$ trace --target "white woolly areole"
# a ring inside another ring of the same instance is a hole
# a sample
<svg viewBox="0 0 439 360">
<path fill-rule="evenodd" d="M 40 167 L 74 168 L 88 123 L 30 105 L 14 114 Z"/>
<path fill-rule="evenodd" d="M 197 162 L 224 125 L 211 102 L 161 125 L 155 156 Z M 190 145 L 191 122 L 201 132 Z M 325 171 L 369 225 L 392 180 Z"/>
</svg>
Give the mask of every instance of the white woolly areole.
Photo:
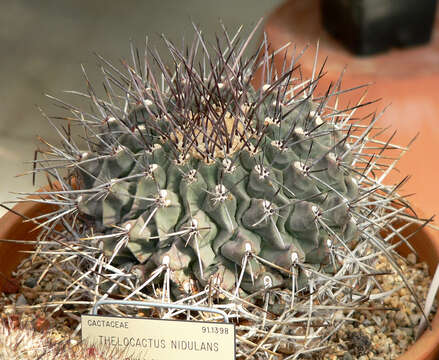
<svg viewBox="0 0 439 360">
<path fill-rule="evenodd" d="M 323 124 L 324 121 L 321 118 L 319 114 L 315 111 L 311 111 L 310 114 L 311 117 L 314 118 L 316 125 L 320 125 Z"/>
<path fill-rule="evenodd" d="M 336 161 L 337 157 L 335 153 L 330 153 L 327 155 L 330 160 L 335 161 Z"/>
<path fill-rule="evenodd" d="M 267 117 L 269 116 L 265 117 L 264 122 L 264 124 L 274 124 L 274 121 L 272 117 Z"/>
<path fill-rule="evenodd" d="M 297 262 L 299 258 L 299 257 L 297 252 L 293 252 L 291 255 L 291 260 L 293 264 Z"/>
<path fill-rule="evenodd" d="M 189 153 L 183 154 L 184 153 L 180 153 L 178 156 L 177 162 L 180 163 L 184 162 L 189 159 L 190 156 Z"/>
<path fill-rule="evenodd" d="M 226 187 L 222 184 L 220 184 L 215 186 L 215 190 L 216 194 L 220 195 L 224 195 L 227 191 Z"/>
<path fill-rule="evenodd" d="M 324 122 L 320 116 L 318 114 L 315 119 L 315 121 L 316 125 L 320 125 L 324 123 Z"/>
<path fill-rule="evenodd" d="M 162 264 L 167 266 L 168 264 L 169 266 L 170 261 L 170 257 L 167 255 L 165 255 L 162 260 Z"/>
<path fill-rule="evenodd" d="M 226 158 L 224 160 L 223 158 L 222 164 L 225 165 L 223 166 L 227 168 L 230 167 L 231 163 L 232 165 L 232 161 L 230 159 Z"/>
<path fill-rule="evenodd" d="M 263 200 L 263 205 L 265 210 L 268 211 L 272 210 L 272 206 L 270 201 L 266 200 Z"/>
<path fill-rule="evenodd" d="M 118 153 L 126 149 L 125 146 L 121 145 L 119 145 L 116 149 L 116 153 Z"/>
<path fill-rule="evenodd" d="M 257 166 L 256 164 L 254 168 L 257 173 L 258 173 L 260 178 L 262 179 L 266 178 L 269 174 L 269 172 L 266 168 L 261 165 L 258 164 Z"/>
<path fill-rule="evenodd" d="M 305 164 L 303 164 L 303 163 L 299 161 L 295 161 L 293 164 L 295 168 L 303 173 L 305 170 Z"/>
<path fill-rule="evenodd" d="M 233 172 L 236 168 L 236 166 L 232 165 L 232 161 L 230 159 L 226 158 L 224 160 L 223 158 L 222 164 L 224 167 L 226 172 Z"/>
<path fill-rule="evenodd" d="M 285 145 L 283 141 L 277 140 L 272 140 L 271 143 L 272 146 L 275 147 L 280 150 L 286 152 L 288 148 Z"/>
<path fill-rule="evenodd" d="M 248 242 L 246 242 L 245 245 L 245 251 L 247 252 L 251 252 L 252 250 L 251 244 Z"/>
<path fill-rule="evenodd" d="M 268 90 L 269 89 L 271 85 L 269 84 L 264 84 L 262 87 L 262 89 L 264 92 Z"/>
<path fill-rule="evenodd" d="M 196 175 L 197 175 L 197 171 L 194 169 L 193 169 L 189 171 L 186 177 L 186 179 L 188 182 L 192 182 L 195 181 Z"/>
<path fill-rule="evenodd" d="M 171 200 L 166 198 L 168 194 L 167 190 L 163 189 L 159 191 L 159 198 L 161 201 L 162 205 L 167 206 L 169 206 L 171 204 Z"/>
<path fill-rule="evenodd" d="M 266 277 L 265 275 L 263 279 L 264 285 L 264 287 L 267 288 L 272 286 L 272 280 L 270 276 L 266 275 Z"/>
<path fill-rule="evenodd" d="M 314 214 L 317 215 L 319 214 L 319 207 L 315 205 L 314 204 L 311 208 Z"/>
<path fill-rule="evenodd" d="M 305 133 L 302 127 L 296 127 L 294 131 L 296 134 L 301 135 L 305 135 Z"/>
<path fill-rule="evenodd" d="M 133 224 L 129 223 L 124 226 L 124 227 L 126 231 L 130 231 L 132 227 L 132 225 Z"/>
</svg>

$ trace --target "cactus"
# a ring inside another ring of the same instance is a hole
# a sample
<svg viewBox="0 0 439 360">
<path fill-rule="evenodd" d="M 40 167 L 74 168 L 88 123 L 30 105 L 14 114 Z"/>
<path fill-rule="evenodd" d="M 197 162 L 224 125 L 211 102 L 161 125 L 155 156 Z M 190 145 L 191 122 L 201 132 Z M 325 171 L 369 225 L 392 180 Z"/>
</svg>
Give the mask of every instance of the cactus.
<svg viewBox="0 0 439 360">
<path fill-rule="evenodd" d="M 130 358 L 126 351 L 116 351 L 113 349 L 103 349 L 95 347 L 89 347 L 84 344 L 78 344 L 74 339 L 65 339 L 61 340 L 47 333 L 43 333 L 21 326 L 16 327 L 3 318 L 0 322 L 0 359 L 9 359 L 32 360 L 38 359 L 43 360 L 87 360 L 91 359 L 102 360 L 107 360 L 128 359 Z"/>
<path fill-rule="evenodd" d="M 155 299 L 220 306 L 235 314 L 237 325 L 244 319 L 250 320 L 254 329 L 278 329 L 280 336 L 266 339 L 275 352 L 284 337 L 296 347 L 296 354 L 310 350 L 311 342 L 318 349 L 321 341 L 349 316 L 334 318 L 334 308 L 353 312 L 376 286 L 374 264 L 379 254 L 384 254 L 399 272 L 390 240 L 406 241 L 399 229 L 407 204 L 395 191 L 397 187 L 382 185 L 385 176 L 395 165 L 399 155 L 382 155 L 389 148 L 404 153 L 407 149 L 374 139 L 376 115 L 366 124 L 353 116 L 362 103 L 347 109 L 338 109 L 338 96 L 343 93 L 338 82 L 319 97 L 314 93 L 323 71 L 316 72 L 310 80 L 302 80 L 295 59 L 277 72 L 272 59 L 284 49 L 272 54 L 264 40 L 253 57 L 242 58 L 251 37 L 242 41 L 226 33 L 211 47 L 196 28 L 194 43 L 187 49 L 180 50 L 166 39 L 172 66 L 166 66 L 158 53 L 147 47 L 142 61 L 138 50 L 132 47 L 133 63 L 120 70 L 99 55 L 105 77 L 106 100 L 99 98 L 89 82 L 87 93 L 76 93 L 90 100 L 93 110 L 88 112 L 54 99 L 71 114 L 63 117 L 69 126 L 58 130 L 62 140 L 61 146 L 48 145 L 44 159 L 36 160 L 35 173 L 44 173 L 60 183 L 59 188 L 45 193 L 45 201 L 61 206 L 42 223 L 44 238 L 56 238 L 55 243 L 39 249 L 39 254 L 52 258 L 54 251 L 70 267 L 77 284 L 63 303 L 68 305 L 70 297 L 85 299 L 91 304 L 99 298 L 116 295 L 129 299 Z M 254 351 L 247 341 L 239 341 L 237 355 Z M 80 141 L 71 135 L 71 123 L 83 131 Z M 253 355 L 263 357 L 266 350 L 257 348 Z M 241 331 L 252 332 L 243 325 Z"/>
<path fill-rule="evenodd" d="M 324 121 L 319 114 L 319 104 L 314 104 L 308 97 L 290 98 L 283 94 L 288 83 L 268 84 L 258 91 L 254 90 L 243 70 L 238 69 L 237 79 L 227 79 L 227 63 L 213 68 L 211 73 L 198 76 L 190 73 L 185 65 L 167 90 L 151 89 L 148 93 L 148 83 L 142 85 L 146 96 L 120 117 L 109 116 L 92 130 L 101 141 L 84 153 L 74 166 L 79 188 L 87 191 L 77 198 L 80 216 L 92 220 L 98 233 L 109 234 L 117 232 L 114 225 L 126 230 L 125 246 L 118 246 L 119 237 L 106 240 L 104 246 L 105 253 L 115 264 L 136 263 L 151 267 L 162 265 L 164 257 L 175 276 L 172 280 L 173 287 L 182 290 L 185 283 L 194 279 L 203 287 L 213 275 L 223 289 L 230 290 L 237 284 L 248 293 L 264 289 L 264 280 L 282 286 L 289 281 L 289 274 L 270 270 L 270 266 L 250 259 L 251 266 L 241 267 L 246 254 L 257 255 L 287 270 L 297 261 L 317 267 L 329 265 L 328 243 L 335 239 L 346 247 L 358 238 L 357 224 L 349 211 L 349 204 L 359 196 L 356 177 L 349 168 L 349 147 L 342 129 Z M 234 269 L 241 268 L 244 273 L 240 282 Z M 336 271 L 340 264 L 333 263 L 327 271 Z"/>
</svg>

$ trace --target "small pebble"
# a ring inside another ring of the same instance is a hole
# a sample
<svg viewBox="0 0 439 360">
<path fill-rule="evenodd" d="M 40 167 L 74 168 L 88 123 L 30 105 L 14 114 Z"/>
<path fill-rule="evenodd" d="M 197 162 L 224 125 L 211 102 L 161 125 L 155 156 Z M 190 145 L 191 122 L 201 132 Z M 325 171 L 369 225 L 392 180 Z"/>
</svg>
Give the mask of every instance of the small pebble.
<svg viewBox="0 0 439 360">
<path fill-rule="evenodd" d="M 353 359 L 352 355 L 348 352 L 344 353 L 344 354 L 342 359 L 345 360 L 353 360 Z"/>
<path fill-rule="evenodd" d="M 19 306 L 28 305 L 28 303 L 26 299 L 23 294 L 20 294 L 17 299 L 16 301 L 16 305 Z"/>
<path fill-rule="evenodd" d="M 410 319 L 412 323 L 412 324 L 417 325 L 419 322 L 421 318 L 421 315 L 419 314 L 412 314 L 411 316 L 410 314 Z"/>
<path fill-rule="evenodd" d="M 409 327 L 404 327 L 400 329 L 403 331 L 404 331 L 407 337 L 412 337 L 414 332 L 413 333 L 413 329 Z"/>
<path fill-rule="evenodd" d="M 413 265 L 415 265 L 417 261 L 417 256 L 415 255 L 417 254 L 411 253 L 409 254 L 408 254 L 407 258 L 406 258 L 409 263 Z"/>
<path fill-rule="evenodd" d="M 30 277 L 28 278 L 24 281 L 24 285 L 30 288 L 32 288 L 36 286 L 37 282 L 38 279 L 34 277 Z"/>
</svg>

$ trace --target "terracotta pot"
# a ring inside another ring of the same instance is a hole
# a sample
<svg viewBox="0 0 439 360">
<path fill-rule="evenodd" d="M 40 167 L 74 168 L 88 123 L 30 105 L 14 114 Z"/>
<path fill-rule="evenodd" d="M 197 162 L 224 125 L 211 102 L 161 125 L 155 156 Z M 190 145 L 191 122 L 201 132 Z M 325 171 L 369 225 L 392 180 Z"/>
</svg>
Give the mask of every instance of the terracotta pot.
<svg viewBox="0 0 439 360">
<path fill-rule="evenodd" d="M 38 225 L 30 221 L 26 222 L 24 218 L 32 218 L 53 211 L 55 207 L 44 203 L 24 202 L 16 205 L 13 209 L 15 213 L 9 211 L 0 218 L 0 239 L 25 240 L 35 240 L 42 229 L 34 231 L 32 230 Z M 22 252 L 34 249 L 32 245 L 0 242 L 0 291 L 8 284 L 8 280 L 11 276 L 11 274 L 23 259 L 30 255 Z"/>
<path fill-rule="evenodd" d="M 432 324 L 432 330 L 427 330 L 417 342 L 402 356 L 397 359 L 402 360 L 435 360 L 439 354 L 439 312 L 434 318 Z M 431 274 L 439 263 L 439 232 L 424 228 L 411 238 L 411 242 L 422 260 L 427 262 Z M 30 222 L 24 222 L 22 217 L 8 211 L 0 220 L 0 239 L 31 240 L 35 240 L 39 231 L 32 231 L 36 224 Z M 5 276 L 0 276 L 0 292 L 8 284 L 4 277 L 10 278 L 12 272 L 27 254 L 20 253 L 20 251 L 33 249 L 31 245 L 0 242 L 0 273 Z M 30 202 L 19 204 L 13 208 L 15 212 L 29 218 L 52 211 L 54 208 L 41 203 Z M 399 250 L 403 255 L 408 253 L 408 249 L 401 247 Z"/>
<path fill-rule="evenodd" d="M 399 172 L 394 172 L 387 177 L 388 184 L 400 182 L 406 174 L 412 177 L 404 187 L 404 195 L 413 194 L 409 199 L 423 210 L 424 214 L 439 214 L 439 193 L 437 183 L 439 161 L 436 152 L 439 141 L 439 93 L 438 89 L 439 77 L 439 16 L 437 16 L 430 45 L 414 47 L 406 50 L 396 49 L 378 56 L 368 57 L 357 57 L 352 55 L 323 29 L 319 7 L 319 0 L 288 0 L 268 17 L 264 29 L 272 50 L 278 49 L 291 41 L 292 47 L 286 58 L 294 52 L 294 46 L 299 53 L 306 45 L 311 45 L 299 61 L 305 79 L 309 78 L 312 72 L 317 41 L 319 41 L 319 66 L 327 56 L 324 76 L 319 82 L 317 93 L 323 94 L 331 83 L 335 83 L 346 66 L 346 71 L 343 77 L 342 88 L 346 89 L 369 83 L 373 83 L 368 89 L 367 100 L 383 99 L 378 103 L 364 108 L 355 115 L 358 117 L 381 109 L 390 104 L 377 124 L 380 128 L 390 126 L 389 136 L 394 130 L 398 131 L 393 142 L 405 146 L 419 132 L 419 136 L 397 165 Z M 342 105 L 358 101 L 364 89 L 352 93 L 344 94 L 340 97 Z M 278 69 L 281 68 L 284 54 L 279 54 L 276 60 Z"/>
</svg>

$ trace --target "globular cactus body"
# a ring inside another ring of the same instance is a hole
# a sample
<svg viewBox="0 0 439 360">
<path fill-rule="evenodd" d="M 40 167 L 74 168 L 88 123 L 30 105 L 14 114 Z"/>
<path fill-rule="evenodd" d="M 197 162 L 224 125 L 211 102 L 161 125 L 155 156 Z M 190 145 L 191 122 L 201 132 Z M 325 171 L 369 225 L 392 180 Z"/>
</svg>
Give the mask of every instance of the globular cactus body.
<svg viewBox="0 0 439 360">
<path fill-rule="evenodd" d="M 192 79 L 188 74 L 183 74 L 166 91 L 150 90 L 138 105 L 121 118 L 108 117 L 94 129 L 97 138 L 103 140 L 82 156 L 76 165 L 79 188 L 89 191 L 78 200 L 79 211 L 94 221 L 98 231 L 107 234 L 118 231 L 114 226 L 122 227 L 127 233 L 126 249 L 121 249 L 113 261 L 117 263 L 129 262 L 161 264 L 164 256 L 168 256 L 170 269 L 181 273 L 173 282 L 180 288 L 183 282 L 195 278 L 203 287 L 213 275 L 227 291 L 238 283 L 237 276 L 231 281 L 223 281 L 225 271 L 238 275 L 246 254 L 258 255 L 287 270 L 297 261 L 319 267 L 329 264 L 328 243 L 336 241 L 348 247 L 359 235 L 349 210 L 349 203 L 358 197 L 356 177 L 343 156 L 350 153 L 344 130 L 319 115 L 319 106 L 308 98 L 279 96 L 284 87 L 266 85 L 256 92 L 251 85 L 221 76 L 221 81 Z M 247 293 L 259 290 L 261 276 L 269 277 L 280 286 L 290 278 L 288 274 L 270 270 L 261 263 L 246 267 L 242 287 Z M 106 254 L 111 257 L 119 239 L 107 239 L 105 243 Z M 208 98 L 197 91 L 202 87 Z"/>
</svg>

